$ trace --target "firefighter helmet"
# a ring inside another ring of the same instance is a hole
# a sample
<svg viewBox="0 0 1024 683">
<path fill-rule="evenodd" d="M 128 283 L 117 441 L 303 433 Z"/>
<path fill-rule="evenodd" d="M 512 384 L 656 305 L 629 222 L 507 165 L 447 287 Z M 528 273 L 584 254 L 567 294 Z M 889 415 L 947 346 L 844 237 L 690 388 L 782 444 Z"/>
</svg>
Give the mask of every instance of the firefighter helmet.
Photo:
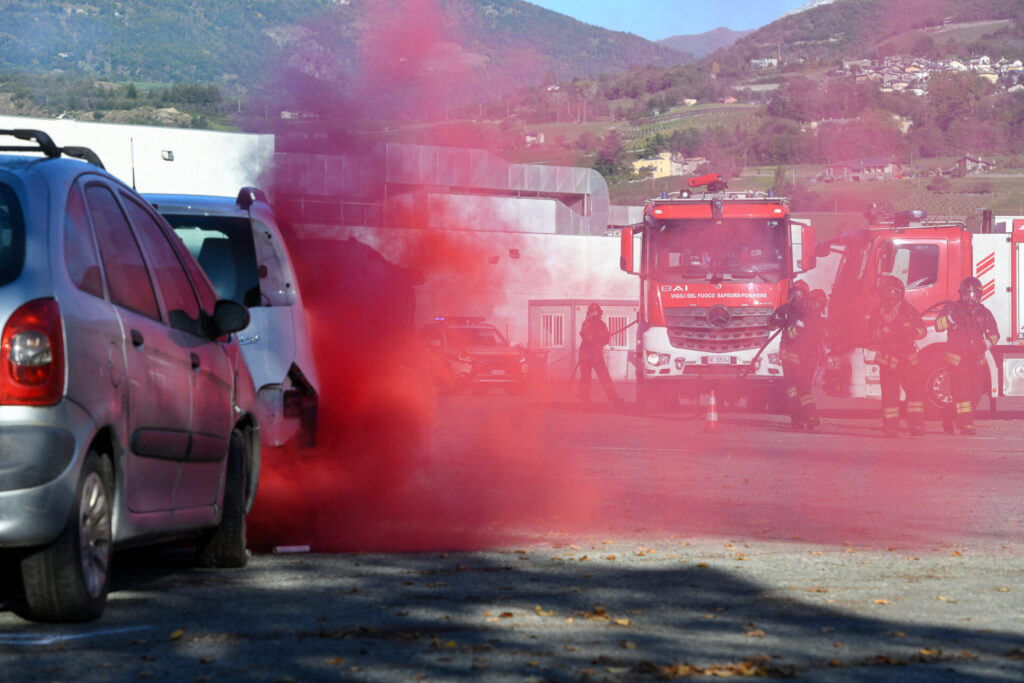
<svg viewBox="0 0 1024 683">
<path fill-rule="evenodd" d="M 827 295 L 822 289 L 815 289 L 808 294 L 808 303 L 811 309 L 818 313 L 823 312 L 827 305 Z"/>
<path fill-rule="evenodd" d="M 903 298 L 905 290 L 903 282 L 897 277 L 890 275 L 882 275 L 879 279 L 878 289 L 881 299 L 885 302 L 890 304 L 895 304 Z"/>
<path fill-rule="evenodd" d="M 962 282 L 959 289 L 961 300 L 968 303 L 975 304 L 981 300 L 983 288 L 981 281 L 975 277 L 967 277 Z"/>
<path fill-rule="evenodd" d="M 788 299 L 791 302 L 795 302 L 801 299 L 805 295 L 809 294 L 810 289 L 806 282 L 802 281 L 793 281 L 789 290 Z"/>
<path fill-rule="evenodd" d="M 603 312 L 599 304 L 595 303 L 590 303 L 587 309 L 587 317 L 595 316 L 600 317 Z"/>
</svg>

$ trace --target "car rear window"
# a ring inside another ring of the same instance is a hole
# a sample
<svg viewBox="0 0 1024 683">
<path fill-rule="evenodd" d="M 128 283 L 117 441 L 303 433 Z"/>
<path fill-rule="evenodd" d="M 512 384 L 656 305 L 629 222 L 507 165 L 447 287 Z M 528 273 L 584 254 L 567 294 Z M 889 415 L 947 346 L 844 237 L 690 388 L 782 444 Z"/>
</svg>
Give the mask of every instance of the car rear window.
<svg viewBox="0 0 1024 683">
<path fill-rule="evenodd" d="M 196 216 L 173 214 L 162 214 L 201 266 L 221 299 L 230 299 L 250 307 L 261 305 L 258 269 L 251 225 L 247 219 L 221 216 Z"/>
<path fill-rule="evenodd" d="M 15 193 L 9 186 L 0 183 L 0 285 L 8 284 L 19 276 L 23 268 L 25 256 L 25 227 L 22 209 Z"/>
</svg>

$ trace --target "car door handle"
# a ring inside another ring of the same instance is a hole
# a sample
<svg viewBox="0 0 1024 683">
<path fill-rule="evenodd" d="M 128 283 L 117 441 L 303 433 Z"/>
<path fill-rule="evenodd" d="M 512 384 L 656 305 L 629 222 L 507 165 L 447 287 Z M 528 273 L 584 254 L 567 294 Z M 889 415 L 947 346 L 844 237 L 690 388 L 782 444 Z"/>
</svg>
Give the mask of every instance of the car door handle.
<svg viewBox="0 0 1024 683">
<path fill-rule="evenodd" d="M 141 332 L 135 329 L 131 329 L 130 333 L 132 345 L 138 348 L 142 346 L 144 342 L 144 338 Z"/>
<path fill-rule="evenodd" d="M 190 353 L 191 362 L 191 366 L 193 370 L 197 370 L 201 365 L 199 356 L 194 353 Z"/>
</svg>

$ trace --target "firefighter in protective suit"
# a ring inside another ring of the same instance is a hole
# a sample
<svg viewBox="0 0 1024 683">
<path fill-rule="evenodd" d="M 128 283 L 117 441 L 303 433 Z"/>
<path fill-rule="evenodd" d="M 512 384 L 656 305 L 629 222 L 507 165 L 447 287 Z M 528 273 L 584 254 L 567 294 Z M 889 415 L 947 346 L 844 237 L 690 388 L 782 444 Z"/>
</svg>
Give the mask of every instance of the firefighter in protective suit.
<svg viewBox="0 0 1024 683">
<path fill-rule="evenodd" d="M 900 390 L 901 384 L 906 393 L 906 406 L 907 422 L 911 436 L 924 434 L 924 415 L 923 384 L 920 377 L 919 356 L 915 342 L 926 335 L 927 329 L 918 311 L 904 299 L 904 285 L 896 276 L 884 275 L 879 278 L 879 289 L 880 302 L 871 314 L 868 325 L 869 338 L 876 349 L 876 360 L 880 368 L 881 397 L 883 414 L 882 427 L 885 436 L 897 436 L 900 418 L 899 411 Z"/>
<path fill-rule="evenodd" d="M 823 341 L 823 323 L 821 317 L 824 304 L 817 295 L 809 291 L 809 287 L 803 281 L 796 281 L 790 289 L 788 301 L 777 308 L 769 320 L 771 328 L 782 328 L 779 353 L 783 367 L 783 374 L 793 429 L 803 429 L 812 430 L 820 424 L 812 392 L 812 384 Z M 819 293 L 824 299 L 824 292 Z"/>
<path fill-rule="evenodd" d="M 973 402 L 981 385 L 981 373 L 986 365 L 985 354 L 989 343 L 994 344 L 1000 339 L 994 315 L 981 303 L 982 285 L 977 277 L 964 278 L 959 290 L 960 300 L 946 305 L 935 320 L 936 331 L 947 331 L 947 363 L 950 367 L 950 378 L 953 401 L 943 418 L 943 428 L 948 433 L 954 433 L 954 418 L 963 435 L 976 435 L 976 430 L 973 424 Z"/>
<path fill-rule="evenodd" d="M 587 315 L 580 329 L 581 342 L 579 348 L 580 386 L 580 396 L 585 405 L 589 404 L 591 373 L 596 374 L 609 401 L 620 406 L 622 402 L 615 389 L 604 361 L 603 350 L 610 340 L 610 333 L 602 318 L 603 311 L 597 303 L 592 303 L 588 306 Z"/>
</svg>

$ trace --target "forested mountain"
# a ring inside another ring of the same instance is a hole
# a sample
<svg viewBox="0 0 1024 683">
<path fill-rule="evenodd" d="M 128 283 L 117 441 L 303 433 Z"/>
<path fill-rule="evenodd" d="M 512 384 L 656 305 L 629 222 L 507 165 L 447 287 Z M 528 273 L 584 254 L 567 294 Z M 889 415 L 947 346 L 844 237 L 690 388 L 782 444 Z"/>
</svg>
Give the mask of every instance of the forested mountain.
<svg viewBox="0 0 1024 683">
<path fill-rule="evenodd" d="M 1019 0 L 840 0 L 781 18 L 741 39 L 732 46 L 714 55 L 722 76 L 741 75 L 750 72 L 749 61 L 753 59 L 781 54 L 783 61 L 791 65 L 833 65 L 844 59 L 882 58 L 894 54 L 912 54 L 914 50 L 929 52 L 928 57 L 948 56 L 969 57 L 974 53 L 991 55 L 996 58 L 1004 52 L 1007 56 L 1022 49 L 1019 26 L 1024 26 L 1024 3 Z M 1016 23 L 994 36 L 985 34 L 984 40 L 956 39 L 942 36 L 941 26 L 996 19 L 1010 20 Z M 914 36 L 910 43 L 892 39 L 899 36 Z"/>
<path fill-rule="evenodd" d="M 86 76 L 117 82 L 214 83 L 246 93 L 265 85 L 291 64 L 324 73 L 359 66 L 365 55 L 428 58 L 435 72 L 455 68 L 465 88 L 495 89 L 498 76 L 529 84 L 550 75 L 551 80 L 626 70 L 630 64 L 672 65 L 684 62 L 686 56 L 633 35 L 600 29 L 519 0 L 263 0 L 88 0 L 83 2 L 60 0 L 7 0 L 0 4 L 0 72 Z M 417 30 L 398 36 L 402 26 L 416 26 Z"/>
<path fill-rule="evenodd" d="M 753 32 L 752 30 L 734 31 L 724 27 L 720 27 L 710 31 L 698 34 L 673 36 L 656 42 L 661 45 L 699 58 L 723 48 L 729 47 L 741 38 Z"/>
</svg>

